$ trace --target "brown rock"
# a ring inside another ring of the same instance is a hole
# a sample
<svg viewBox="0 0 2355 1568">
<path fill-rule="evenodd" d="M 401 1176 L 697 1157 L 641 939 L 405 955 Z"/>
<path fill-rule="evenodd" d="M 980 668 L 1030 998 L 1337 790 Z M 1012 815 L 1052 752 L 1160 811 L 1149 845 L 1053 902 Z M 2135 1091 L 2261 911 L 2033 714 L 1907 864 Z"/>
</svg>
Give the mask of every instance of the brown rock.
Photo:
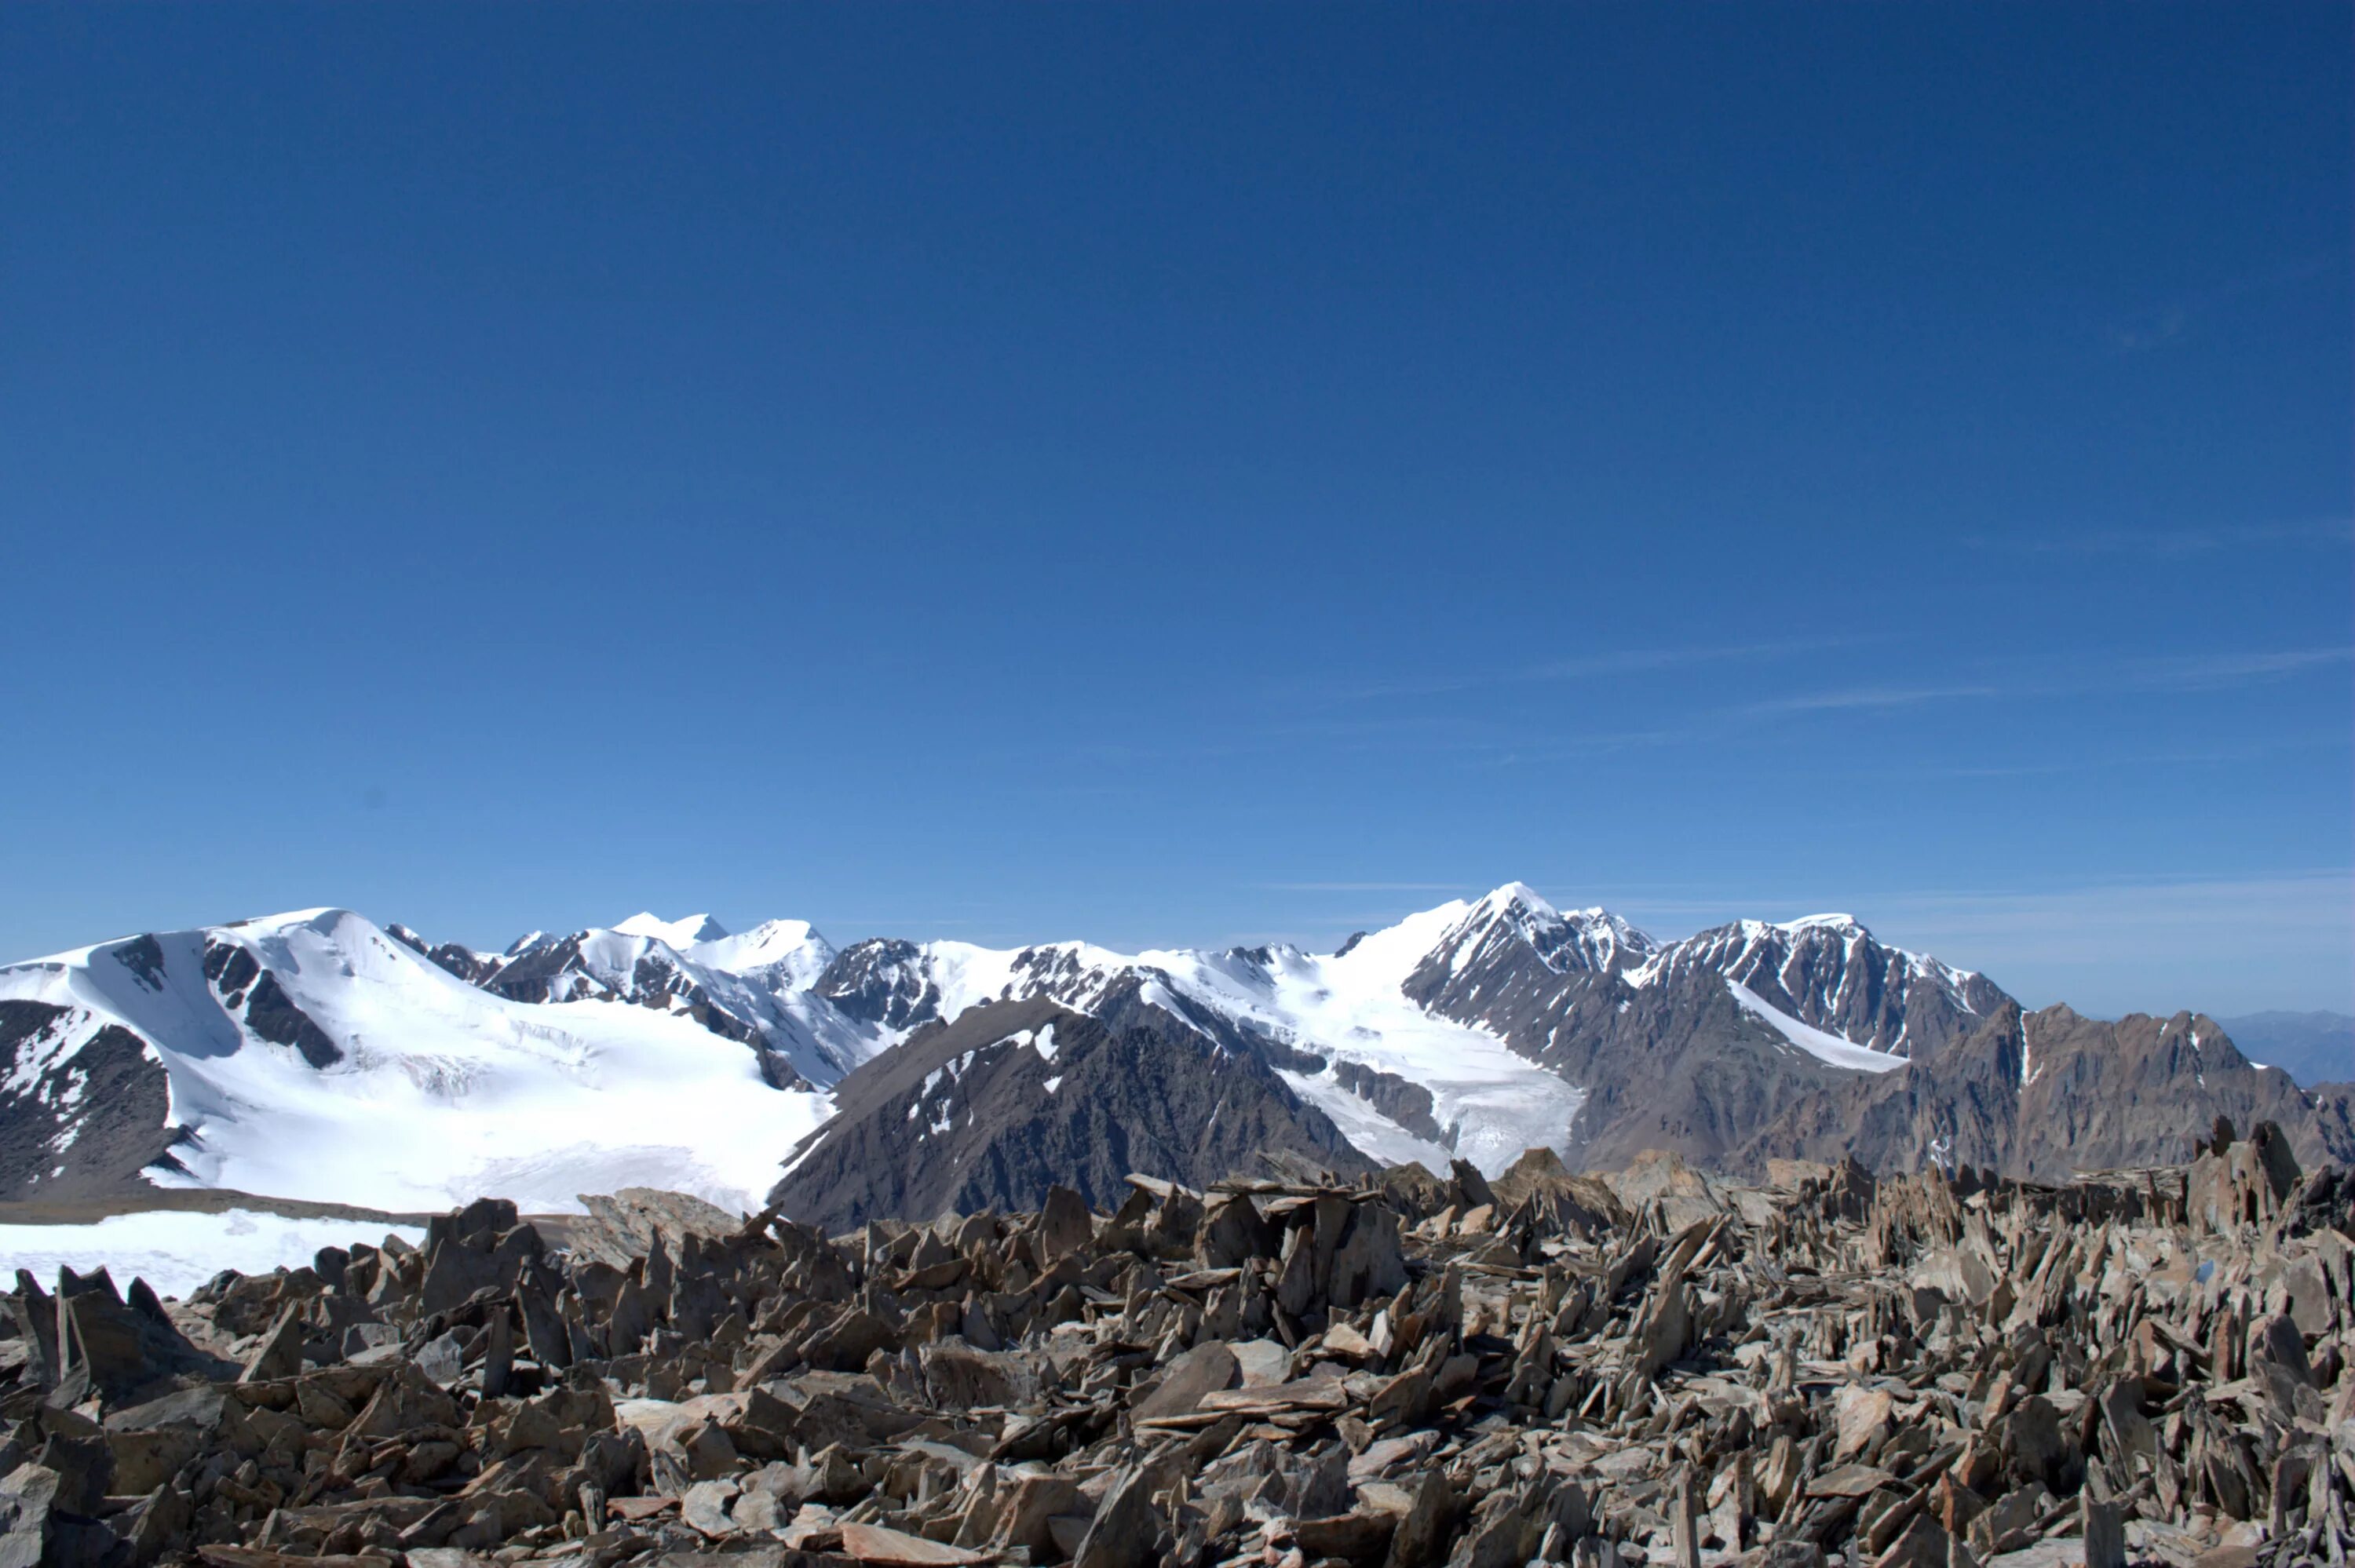
<svg viewBox="0 0 2355 1568">
<path fill-rule="evenodd" d="M 887 1565 L 890 1568 L 928 1568 L 932 1565 L 986 1563 L 992 1560 L 987 1556 L 883 1527 L 847 1521 L 840 1526 L 842 1551 L 859 1563 Z"/>
</svg>

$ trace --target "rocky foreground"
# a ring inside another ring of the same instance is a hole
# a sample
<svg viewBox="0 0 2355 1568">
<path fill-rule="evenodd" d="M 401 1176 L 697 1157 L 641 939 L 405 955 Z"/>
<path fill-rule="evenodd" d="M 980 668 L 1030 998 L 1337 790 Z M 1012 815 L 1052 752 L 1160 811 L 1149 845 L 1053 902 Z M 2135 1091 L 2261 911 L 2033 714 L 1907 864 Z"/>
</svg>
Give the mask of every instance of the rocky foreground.
<svg viewBox="0 0 2355 1568">
<path fill-rule="evenodd" d="M 1875 1181 L 1857 1167 L 1777 1165 L 1768 1187 L 1735 1187 L 1658 1157 L 1611 1177 L 1573 1177 L 1536 1153 L 1492 1185 L 1465 1165 L 1444 1183 L 1411 1167 L 1349 1186 L 1241 1181 L 1197 1192 L 1144 1177 L 1109 1216 L 1059 1190 L 1035 1215 L 977 1214 L 830 1237 L 765 1213 L 746 1223 L 677 1195 L 628 1192 L 545 1231 L 488 1200 L 432 1222 L 425 1247 L 328 1249 L 306 1270 L 217 1277 L 185 1304 L 67 1274 L 54 1297 L 20 1274 L 1 1370 L 0 1564 L 384 1563 L 452 1568 L 480 1561 L 771 1568 L 794 1563 L 1362 1564 L 1891 1564 L 2339 1563 L 2355 1537 L 2355 1180 L 2301 1173 L 2269 1126 L 2243 1139 L 2222 1128 L 2193 1164 L 2039 1187 L 1956 1172 Z"/>
</svg>

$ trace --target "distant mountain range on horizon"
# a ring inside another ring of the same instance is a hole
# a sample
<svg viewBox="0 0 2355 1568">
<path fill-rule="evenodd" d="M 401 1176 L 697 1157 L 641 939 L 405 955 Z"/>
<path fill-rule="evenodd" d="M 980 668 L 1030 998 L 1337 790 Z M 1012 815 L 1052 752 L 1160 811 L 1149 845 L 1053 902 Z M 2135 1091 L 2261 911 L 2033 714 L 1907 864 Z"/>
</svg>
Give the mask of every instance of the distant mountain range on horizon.
<svg viewBox="0 0 2355 1568">
<path fill-rule="evenodd" d="M 2303 1012 L 2268 1011 L 2218 1020 L 2252 1058 L 2288 1072 L 2301 1083 L 2355 1081 L 2355 1015 L 2328 1011 Z"/>
<path fill-rule="evenodd" d="M 1320 955 L 1286 946 L 1121 953 L 1077 941 L 1008 949 L 875 938 L 837 949 L 805 922 L 778 919 L 735 935 L 705 915 L 523 938 L 495 954 L 329 908 L 133 937 L 0 968 L 0 1199 L 121 1198 L 157 1185 L 194 1185 L 410 1212 L 489 1193 L 546 1210 L 626 1184 L 676 1187 L 747 1210 L 773 1197 L 797 1216 L 847 1224 L 874 1215 L 1034 1205 L 1057 1181 L 1104 1197 L 1131 1169 L 1197 1185 L 1257 1163 L 1352 1172 L 1415 1160 L 1444 1173 L 1459 1158 L 1492 1174 L 1537 1146 L 1580 1168 L 1613 1168 L 1652 1148 L 1737 1171 L 1774 1158 L 1856 1159 L 1880 1170 L 1964 1163 L 2030 1177 L 2181 1159 L 2216 1117 L 2279 1122 L 2306 1160 L 2355 1157 L 2355 1022 L 2333 1014 L 2090 1019 L 2062 1006 L 2029 1012 L 1986 976 L 1883 943 L 1848 915 L 1733 923 L 1664 942 L 1601 907 L 1563 911 L 1517 882 L 1419 913 Z"/>
</svg>

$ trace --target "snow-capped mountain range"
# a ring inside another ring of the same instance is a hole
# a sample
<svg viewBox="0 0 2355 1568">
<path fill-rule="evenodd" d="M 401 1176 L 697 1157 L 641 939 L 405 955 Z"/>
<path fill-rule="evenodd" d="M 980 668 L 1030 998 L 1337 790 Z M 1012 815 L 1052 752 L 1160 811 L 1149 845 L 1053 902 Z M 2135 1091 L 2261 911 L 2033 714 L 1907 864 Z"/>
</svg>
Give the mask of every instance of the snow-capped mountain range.
<svg viewBox="0 0 2355 1568">
<path fill-rule="evenodd" d="M 1665 944 L 1600 907 L 1561 912 L 1522 884 L 1447 903 L 1318 955 L 1288 947 L 1124 953 L 1074 941 L 1007 949 L 874 938 L 837 950 L 805 923 L 781 919 L 734 936 L 707 915 L 523 938 L 500 954 L 441 944 L 345 910 L 321 909 L 115 940 L 0 970 L 0 1194 L 67 1197 L 147 1181 L 418 1211 L 490 1192 L 538 1210 L 572 1208 L 577 1194 L 634 1183 L 684 1188 L 742 1208 L 756 1206 L 786 1161 L 848 1138 L 837 1098 L 856 1074 L 859 1111 L 897 1118 L 891 1159 L 922 1162 L 975 1126 L 1019 1121 L 1030 1141 L 1064 1139 L 1091 1115 L 1125 1117 L 1093 1134 L 1123 1144 L 1248 1110 L 1261 1139 L 1337 1164 L 1465 1160 L 1493 1173 L 1535 1145 L 1591 1164 L 1663 1146 L 1710 1161 L 1759 1158 L 1752 1141 L 1778 1118 L 1827 1137 L 1816 1102 L 2018 1023 L 2019 1009 L 1985 977 L 1882 944 L 1847 916 L 1734 924 Z M 994 1090 L 988 1117 L 955 1099 L 975 1054 L 1000 1043 L 978 1023 L 963 1068 L 929 1067 L 923 1104 L 900 1105 L 890 1064 L 984 1005 L 1048 1003 L 1110 1061 L 1154 1053 L 1159 1099 L 1118 1108 L 1058 1109 L 1060 1076 L 1042 1066 Z M 1230 1159 L 1237 1147 L 1213 1140 L 1171 1159 Z M 1202 1064 L 1178 1074 L 1171 1052 Z"/>
</svg>

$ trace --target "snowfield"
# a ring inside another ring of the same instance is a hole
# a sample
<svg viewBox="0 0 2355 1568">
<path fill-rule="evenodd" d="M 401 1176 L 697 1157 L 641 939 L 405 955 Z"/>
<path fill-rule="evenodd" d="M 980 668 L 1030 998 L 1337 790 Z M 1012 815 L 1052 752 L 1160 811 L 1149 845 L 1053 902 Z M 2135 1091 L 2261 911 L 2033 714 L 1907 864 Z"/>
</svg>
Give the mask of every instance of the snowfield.
<svg viewBox="0 0 2355 1568">
<path fill-rule="evenodd" d="M 213 929 L 213 940 L 247 948 L 343 1054 L 319 1068 L 293 1050 L 259 1038 L 224 1003 L 205 971 L 206 931 L 103 945 L 0 972 L 0 996 L 70 1004 L 127 1025 L 155 1046 L 170 1080 L 170 1118 L 192 1135 L 176 1152 L 188 1174 L 157 1181 L 410 1212 L 443 1209 L 482 1194 L 511 1198 L 527 1212 L 577 1212 L 578 1195 L 635 1183 L 687 1191 L 742 1213 L 758 1207 L 787 1151 L 832 1111 L 827 1094 L 769 1088 L 752 1051 L 677 1013 L 609 1001 L 520 1003 L 473 988 L 346 910 L 311 910 Z"/>
<path fill-rule="evenodd" d="M 0 1224 L 0 1269 L 25 1268 L 42 1280 L 54 1281 L 60 1265 L 85 1274 L 105 1266 L 120 1289 L 127 1289 L 133 1278 L 144 1278 L 161 1297 L 184 1298 L 224 1268 L 255 1275 L 310 1265 L 319 1248 L 361 1242 L 380 1245 L 389 1233 L 414 1245 L 423 1239 L 421 1227 L 372 1225 L 363 1221 L 288 1217 L 235 1208 L 221 1213 L 155 1210 L 120 1215 L 89 1224 Z"/>
</svg>

